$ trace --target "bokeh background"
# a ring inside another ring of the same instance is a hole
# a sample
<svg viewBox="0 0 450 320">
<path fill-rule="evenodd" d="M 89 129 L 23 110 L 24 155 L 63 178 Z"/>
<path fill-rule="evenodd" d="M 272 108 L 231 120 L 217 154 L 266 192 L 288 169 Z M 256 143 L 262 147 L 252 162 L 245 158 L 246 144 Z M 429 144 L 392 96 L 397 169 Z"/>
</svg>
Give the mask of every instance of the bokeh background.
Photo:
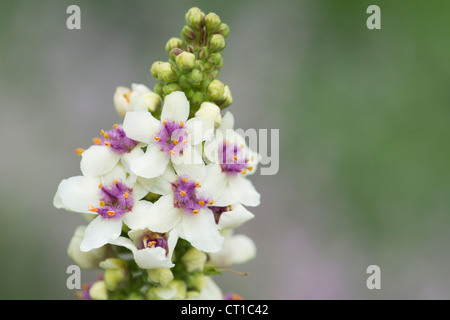
<svg viewBox="0 0 450 320">
<path fill-rule="evenodd" d="M 252 210 L 256 217 L 235 231 L 252 237 L 259 252 L 255 259 L 233 269 L 250 272 L 246 279 L 230 273 L 215 277 L 224 292 L 235 292 L 248 299 L 450 299 L 450 257 L 448 247 L 450 240 L 450 127 L 450 3 L 437 1 L 269 1 L 265 0 L 243 1 L 63 1 L 1 0 L 0 5 L 0 166 L 0 299 L 74 299 L 74 292 L 66 288 L 66 267 L 73 263 L 65 252 L 76 226 L 85 223 L 81 216 L 53 208 L 51 202 L 61 179 L 80 174 L 79 161 L 74 148 L 90 146 L 93 137 L 120 120 L 113 107 L 112 97 L 116 86 L 143 83 L 152 88 L 156 83 L 148 70 L 154 61 L 168 59 L 163 47 L 170 37 L 179 35 L 184 22 L 184 13 L 193 5 L 218 14 L 232 29 L 224 53 L 225 65 L 219 78 L 230 86 L 234 99 L 232 107 L 238 129 L 280 129 L 280 167 L 277 175 L 251 177 L 262 196 L 262 204 Z M 366 7 L 375 3 L 381 7 L 381 30 L 368 30 Z M 381 267 L 381 290 L 368 290 L 366 268 L 373 263 Z M 68 30 L 66 9 L 71 3 L 81 7 L 81 30 Z M 95 278 L 96 271 L 83 272 L 83 281 Z"/>
</svg>

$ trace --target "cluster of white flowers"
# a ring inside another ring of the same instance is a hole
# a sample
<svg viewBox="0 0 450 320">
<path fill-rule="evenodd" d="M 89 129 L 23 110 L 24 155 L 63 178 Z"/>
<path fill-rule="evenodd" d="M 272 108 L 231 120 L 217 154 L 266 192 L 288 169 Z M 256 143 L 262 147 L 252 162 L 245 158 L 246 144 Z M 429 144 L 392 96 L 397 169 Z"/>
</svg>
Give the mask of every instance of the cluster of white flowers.
<svg viewBox="0 0 450 320">
<path fill-rule="evenodd" d="M 81 175 L 61 180 L 54 198 L 54 207 L 83 214 L 89 221 L 88 225 L 77 231 L 71 243 L 69 254 L 79 265 L 98 266 L 105 252 L 115 257 L 114 250 L 104 248 L 117 247 L 129 250 L 136 265 L 144 270 L 169 270 L 175 266 L 174 253 L 180 238 L 189 243 L 192 250 L 184 253 L 182 260 L 187 272 L 202 271 L 206 262 L 216 267 L 223 267 L 247 261 L 255 255 L 255 246 L 249 238 L 243 235 L 233 235 L 233 230 L 255 216 L 246 208 L 260 205 L 260 195 L 247 177 L 256 171 L 259 157 L 257 153 L 249 149 L 244 138 L 235 131 L 233 114 L 226 112 L 222 117 L 220 108 L 212 102 L 203 102 L 195 115 L 190 117 L 190 104 L 183 91 L 175 91 L 165 96 L 164 100 L 145 86 L 133 84 L 131 88 L 118 87 L 114 96 L 114 103 L 117 111 L 124 119 L 122 124 L 116 124 L 108 131 L 101 131 L 101 138 L 94 138 L 94 144 L 85 150 L 77 149 L 81 157 Z M 186 298 L 186 295 L 178 296 L 172 273 L 167 283 L 162 282 L 151 292 L 163 298 Z M 202 288 L 214 288 L 213 292 L 218 292 L 209 276 Z M 200 298 L 218 297 L 222 294 L 207 296 L 199 294 Z"/>
</svg>

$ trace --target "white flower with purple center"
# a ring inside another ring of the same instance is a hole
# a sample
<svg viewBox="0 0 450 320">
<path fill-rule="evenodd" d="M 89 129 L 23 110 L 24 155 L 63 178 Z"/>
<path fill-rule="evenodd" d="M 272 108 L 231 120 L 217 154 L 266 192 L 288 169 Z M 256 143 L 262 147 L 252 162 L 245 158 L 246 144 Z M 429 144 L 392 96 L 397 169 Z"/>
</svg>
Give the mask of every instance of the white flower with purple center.
<svg viewBox="0 0 450 320">
<path fill-rule="evenodd" d="M 218 206 L 214 205 L 209 207 L 212 211 L 214 215 L 215 221 L 217 225 L 219 230 L 228 229 L 232 229 L 236 228 L 240 226 L 246 222 L 254 218 L 254 214 L 247 210 L 243 205 L 237 203 L 232 205 L 226 206 Z"/>
<path fill-rule="evenodd" d="M 214 137 L 205 143 L 205 155 L 208 160 L 219 167 L 226 185 L 220 197 L 215 204 L 219 206 L 226 206 L 230 204 L 239 203 L 248 206 L 258 206 L 260 203 L 260 195 L 256 190 L 250 180 L 245 177 L 255 172 L 259 161 L 259 155 L 248 147 L 244 138 L 233 129 L 234 123 L 234 119 L 231 113 L 227 112 L 222 120 L 222 125 L 217 129 Z"/>
<path fill-rule="evenodd" d="M 57 193 L 54 198 L 54 206 L 58 208 L 62 208 L 70 211 L 95 215 L 95 218 L 90 222 L 85 231 L 83 240 L 80 246 L 80 250 L 86 252 L 101 247 L 106 244 L 119 237 L 122 230 L 122 223 L 125 223 L 129 228 L 133 229 L 139 225 L 153 204 L 142 199 L 148 192 L 138 183 L 126 178 L 127 174 L 121 165 L 117 165 L 109 174 L 101 177 L 77 176 L 62 180 L 58 187 Z"/>
<path fill-rule="evenodd" d="M 123 126 L 128 137 L 146 144 L 146 150 L 144 154 L 137 158 L 132 160 L 130 166 L 132 172 L 137 175 L 146 178 L 153 178 L 163 174 L 170 160 L 175 164 L 202 164 L 202 142 L 206 140 L 208 136 L 213 134 L 214 122 L 210 117 L 195 117 L 188 120 L 190 108 L 189 103 L 184 93 L 180 91 L 176 91 L 165 97 L 165 101 L 161 115 L 161 122 L 153 117 L 151 113 L 147 112 L 128 112 L 125 117 Z"/>
<path fill-rule="evenodd" d="M 120 116 L 125 117 L 125 114 L 130 111 L 155 111 L 157 107 L 161 106 L 161 97 L 157 94 L 151 91 L 149 88 L 142 84 L 132 84 L 131 89 L 126 87 L 121 86 L 117 87 L 114 96 L 114 103 L 116 110 Z"/>
<path fill-rule="evenodd" d="M 128 169 L 132 160 L 144 154 L 139 143 L 139 142 L 129 138 L 125 133 L 121 125 L 115 124 L 111 130 L 107 131 L 102 130 L 101 133 L 102 137 L 93 139 L 95 144 L 90 147 L 86 150 L 79 151 L 82 157 L 80 164 L 81 172 L 86 176 L 100 176 L 108 173 L 120 162 Z"/>
<path fill-rule="evenodd" d="M 177 166 L 176 173 L 169 165 L 162 176 L 151 179 L 137 178 L 149 191 L 162 195 L 154 204 L 148 213 L 148 218 L 143 225 L 151 230 L 158 232 L 167 232 L 175 228 L 180 237 L 187 240 L 198 250 L 208 252 L 215 252 L 221 249 L 223 239 L 218 229 L 213 212 L 211 208 L 224 186 L 224 182 L 220 177 L 218 167 L 209 165 L 193 166 Z"/>
<path fill-rule="evenodd" d="M 147 229 L 135 229 L 128 232 L 129 238 L 120 237 L 111 243 L 125 247 L 132 251 L 135 260 L 138 266 L 144 269 L 172 268 L 174 265 L 172 262 L 173 251 L 177 242 L 178 238 L 176 230 L 166 233 L 159 233 L 153 232 Z"/>
</svg>

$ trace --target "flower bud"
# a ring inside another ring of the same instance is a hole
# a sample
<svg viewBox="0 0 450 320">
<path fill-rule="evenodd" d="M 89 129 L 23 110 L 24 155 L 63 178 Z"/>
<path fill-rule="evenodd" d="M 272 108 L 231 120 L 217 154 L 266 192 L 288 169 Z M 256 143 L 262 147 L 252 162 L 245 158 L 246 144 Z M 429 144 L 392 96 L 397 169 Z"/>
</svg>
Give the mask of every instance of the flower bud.
<svg viewBox="0 0 450 320">
<path fill-rule="evenodd" d="M 198 57 L 202 60 L 207 60 L 209 56 L 210 53 L 209 52 L 208 48 L 204 47 L 202 47 L 198 52 Z"/>
<path fill-rule="evenodd" d="M 105 269 L 104 280 L 107 289 L 112 291 L 117 289 L 121 289 L 127 286 L 130 279 L 130 275 L 127 262 L 121 259 L 115 258 L 110 258 L 101 262 L 100 265 L 101 268 Z"/>
<path fill-rule="evenodd" d="M 186 72 L 186 71 L 190 71 L 194 66 L 195 62 L 195 55 L 189 52 L 188 52 L 183 51 L 185 52 L 183 52 L 176 56 L 175 60 L 177 65 L 180 70 Z"/>
<path fill-rule="evenodd" d="M 219 65 L 222 61 L 222 54 L 218 53 L 214 53 L 210 55 L 208 59 L 208 63 L 212 64 L 213 65 Z"/>
<path fill-rule="evenodd" d="M 215 126 L 219 126 L 221 123 L 222 118 L 220 113 L 220 109 L 216 104 L 208 102 L 203 102 L 200 106 L 199 110 L 195 113 L 195 116 L 202 117 L 206 117 L 214 121 L 215 125 Z"/>
<path fill-rule="evenodd" d="M 212 33 L 216 31 L 220 25 L 221 24 L 221 20 L 219 16 L 214 13 L 208 13 L 205 18 L 205 25 L 208 32 Z"/>
<path fill-rule="evenodd" d="M 195 276 L 194 285 L 195 289 L 199 291 L 200 291 L 208 285 L 207 279 L 204 275 L 200 274 L 198 274 Z"/>
<path fill-rule="evenodd" d="M 157 83 L 154 87 L 153 91 L 157 94 L 161 96 L 163 93 L 163 88 L 165 84 L 162 82 L 158 82 L 160 83 Z"/>
<path fill-rule="evenodd" d="M 216 33 L 221 35 L 225 38 L 229 35 L 230 31 L 230 30 L 227 24 L 223 23 L 221 23 L 216 32 Z"/>
<path fill-rule="evenodd" d="M 212 99 L 213 101 L 218 100 L 224 95 L 224 85 L 221 81 L 217 80 L 213 80 L 209 85 L 206 92 L 207 96 L 208 99 Z"/>
<path fill-rule="evenodd" d="M 116 111 L 117 111 L 120 116 L 125 117 L 126 112 L 131 111 L 130 98 L 131 90 L 126 87 L 120 86 L 116 88 L 113 99 Z"/>
<path fill-rule="evenodd" d="M 113 256 L 114 254 L 110 246 L 108 245 L 103 246 L 97 249 L 94 249 L 88 252 L 84 252 L 80 250 L 80 245 L 84 237 L 86 226 L 77 227 L 73 236 L 69 244 L 68 250 L 68 254 L 79 267 L 86 269 L 95 269 L 99 267 L 99 263 L 104 260 L 108 258 Z"/>
<path fill-rule="evenodd" d="M 212 52 L 217 52 L 221 51 L 226 47 L 226 43 L 224 38 L 222 35 L 218 34 L 214 34 L 211 38 L 209 42 L 209 50 Z"/>
<path fill-rule="evenodd" d="M 148 269 L 147 272 L 148 280 L 157 284 L 159 284 L 163 287 L 166 287 L 174 278 L 173 274 L 171 270 L 167 268 L 164 268 L 160 269 Z"/>
<path fill-rule="evenodd" d="M 176 83 L 169 83 L 171 84 L 164 85 L 163 90 L 163 94 L 166 96 L 175 91 L 181 91 L 181 86 Z"/>
<path fill-rule="evenodd" d="M 192 96 L 190 100 L 191 104 L 191 110 L 194 110 L 198 108 L 202 102 L 203 102 L 204 98 L 203 94 L 201 92 L 197 91 L 198 92 L 195 92 L 193 96 Z"/>
<path fill-rule="evenodd" d="M 181 35 L 184 40 L 188 42 L 192 41 L 196 39 L 197 35 L 194 29 L 191 27 L 187 25 L 185 26 L 184 26 L 181 32 Z"/>
<path fill-rule="evenodd" d="M 142 102 L 142 103 L 148 110 L 152 112 L 156 111 L 156 109 L 160 107 L 162 102 L 161 96 L 153 92 L 147 92 L 141 96 L 139 102 L 143 101 Z M 135 108 L 136 110 L 136 105 Z"/>
<path fill-rule="evenodd" d="M 185 20 L 188 25 L 191 19 L 194 14 L 203 13 L 198 7 L 193 7 L 189 9 L 185 15 Z"/>
<path fill-rule="evenodd" d="M 203 75 L 201 71 L 197 69 L 195 69 L 191 71 L 191 72 L 188 76 L 187 80 L 191 83 L 191 85 L 195 86 L 199 86 L 203 78 Z"/>
<path fill-rule="evenodd" d="M 152 74 L 153 75 L 159 80 L 165 81 L 168 82 L 172 82 L 177 81 L 178 77 L 175 71 L 172 66 L 169 62 L 155 62 L 152 66 L 151 70 Z"/>
<path fill-rule="evenodd" d="M 90 289 L 89 292 L 90 297 L 95 300 L 107 300 L 108 298 L 108 294 L 106 285 L 104 281 L 98 281 L 94 283 Z"/>
<path fill-rule="evenodd" d="M 233 100 L 230 89 L 229 89 L 228 85 L 225 85 L 224 90 L 224 94 L 219 104 L 220 108 L 223 109 L 227 107 L 233 103 Z"/>
<path fill-rule="evenodd" d="M 193 247 L 192 247 L 181 257 L 181 261 L 182 261 L 186 268 L 187 272 L 194 272 L 203 271 L 204 266 L 207 259 L 207 255 L 203 252 L 198 250 Z"/>
<path fill-rule="evenodd" d="M 178 300 L 182 300 L 186 298 L 187 288 L 186 283 L 180 280 L 174 280 L 169 283 L 168 288 L 177 290 L 176 291 L 176 292 L 173 298 L 173 299 Z"/>
<path fill-rule="evenodd" d="M 172 50 L 172 49 L 177 48 L 182 48 L 184 43 L 183 42 L 180 38 L 173 37 L 166 43 L 166 47 L 165 48 L 167 53 L 169 54 Z"/>
<path fill-rule="evenodd" d="M 133 292 L 129 294 L 126 298 L 126 300 L 143 300 L 146 298 L 144 297 L 140 294 L 136 292 Z"/>
<path fill-rule="evenodd" d="M 200 292 L 196 291 L 191 291 L 193 290 L 189 291 L 188 290 L 186 297 L 187 299 L 198 298 L 200 297 Z"/>
<path fill-rule="evenodd" d="M 188 25 L 197 30 L 201 30 L 203 28 L 205 21 L 205 15 L 204 13 L 200 11 L 201 12 L 196 12 L 191 14 L 188 19 L 187 22 Z"/>
</svg>

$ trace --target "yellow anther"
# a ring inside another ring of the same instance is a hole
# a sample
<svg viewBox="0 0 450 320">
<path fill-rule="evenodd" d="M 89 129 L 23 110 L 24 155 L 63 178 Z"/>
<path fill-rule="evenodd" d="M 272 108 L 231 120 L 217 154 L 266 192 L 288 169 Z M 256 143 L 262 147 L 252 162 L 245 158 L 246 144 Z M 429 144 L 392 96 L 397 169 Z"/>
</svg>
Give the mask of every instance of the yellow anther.
<svg viewBox="0 0 450 320">
<path fill-rule="evenodd" d="M 164 120 L 162 121 L 163 125 L 166 125 L 168 123 L 166 122 L 168 121 Z"/>
<path fill-rule="evenodd" d="M 187 177 L 183 179 L 183 182 L 187 182 L 189 179 Z"/>
<path fill-rule="evenodd" d="M 103 206 L 101 207 L 105 206 L 105 202 L 104 201 L 100 201 L 100 206 Z"/>
<path fill-rule="evenodd" d="M 118 127 L 118 124 L 114 124 L 113 127 L 115 129 L 119 128 Z"/>
<path fill-rule="evenodd" d="M 252 171 L 253 169 L 253 167 L 251 166 L 247 168 L 249 169 L 247 170 Z"/>
<path fill-rule="evenodd" d="M 200 199 L 199 204 L 202 206 L 206 205 L 205 204 L 205 202 L 201 200 Z"/>
<path fill-rule="evenodd" d="M 101 131 L 101 135 L 104 136 L 105 136 L 106 132 L 102 129 Z"/>
<path fill-rule="evenodd" d="M 110 216 L 114 216 L 115 214 L 115 212 L 113 211 L 107 211 L 107 214 Z"/>
<path fill-rule="evenodd" d="M 94 212 L 98 212 L 98 208 L 96 208 L 91 205 L 89 205 L 88 208 L 88 210 Z"/>
<path fill-rule="evenodd" d="M 237 159 L 237 156 L 233 156 L 233 160 L 236 161 L 237 161 L 238 157 Z"/>
<path fill-rule="evenodd" d="M 183 121 L 180 121 L 179 123 L 181 127 L 185 127 L 183 126 L 185 125 Z"/>
<path fill-rule="evenodd" d="M 188 143 L 188 139 L 184 139 L 182 142 L 183 144 L 187 144 Z"/>
<path fill-rule="evenodd" d="M 231 143 L 229 142 L 231 141 L 227 140 L 225 141 L 226 145 L 229 145 Z"/>
<path fill-rule="evenodd" d="M 99 189 L 103 188 L 103 184 L 101 182 L 98 186 L 98 188 L 101 188 Z"/>
<path fill-rule="evenodd" d="M 214 201 L 212 200 L 208 202 L 209 205 L 213 205 L 214 203 Z"/>
<path fill-rule="evenodd" d="M 156 241 L 151 241 L 147 244 L 148 245 L 146 246 L 151 248 L 155 246 L 156 245 Z"/>
<path fill-rule="evenodd" d="M 176 153 L 172 150 L 169 151 L 170 155 L 174 156 L 175 154 Z"/>
<path fill-rule="evenodd" d="M 154 136 L 154 138 L 156 141 L 160 141 L 160 137 L 156 136 Z"/>
<path fill-rule="evenodd" d="M 75 150 L 78 155 L 81 156 L 82 154 L 85 150 L 81 148 L 78 148 Z"/>
<path fill-rule="evenodd" d="M 127 192 L 126 191 L 124 195 L 123 195 L 126 200 L 129 196 L 129 193 Z"/>
<path fill-rule="evenodd" d="M 98 145 L 101 145 L 101 139 L 99 138 L 93 138 L 93 142 Z"/>
<path fill-rule="evenodd" d="M 107 141 L 104 142 L 105 146 L 109 147 L 112 145 Z"/>
<path fill-rule="evenodd" d="M 196 210 L 191 211 L 195 214 L 198 214 L 199 212 L 200 211 L 196 209 Z"/>
<path fill-rule="evenodd" d="M 117 185 L 118 184 L 118 180 L 117 179 L 112 182 Z"/>
<path fill-rule="evenodd" d="M 196 187 L 200 188 L 201 186 L 201 185 L 197 180 L 196 185 Z"/>
<path fill-rule="evenodd" d="M 241 172 L 241 174 L 245 175 L 243 174 L 245 174 L 247 170 L 245 169 L 244 168 Z"/>
<path fill-rule="evenodd" d="M 186 192 L 185 191 L 182 191 L 180 192 L 181 196 L 184 196 L 182 197 L 186 196 Z"/>
<path fill-rule="evenodd" d="M 242 144 L 239 146 L 244 149 L 246 147 L 244 146 L 246 145 Z"/>
<path fill-rule="evenodd" d="M 178 145 L 179 141 L 177 140 L 173 141 L 174 146 L 175 145 Z"/>
</svg>

